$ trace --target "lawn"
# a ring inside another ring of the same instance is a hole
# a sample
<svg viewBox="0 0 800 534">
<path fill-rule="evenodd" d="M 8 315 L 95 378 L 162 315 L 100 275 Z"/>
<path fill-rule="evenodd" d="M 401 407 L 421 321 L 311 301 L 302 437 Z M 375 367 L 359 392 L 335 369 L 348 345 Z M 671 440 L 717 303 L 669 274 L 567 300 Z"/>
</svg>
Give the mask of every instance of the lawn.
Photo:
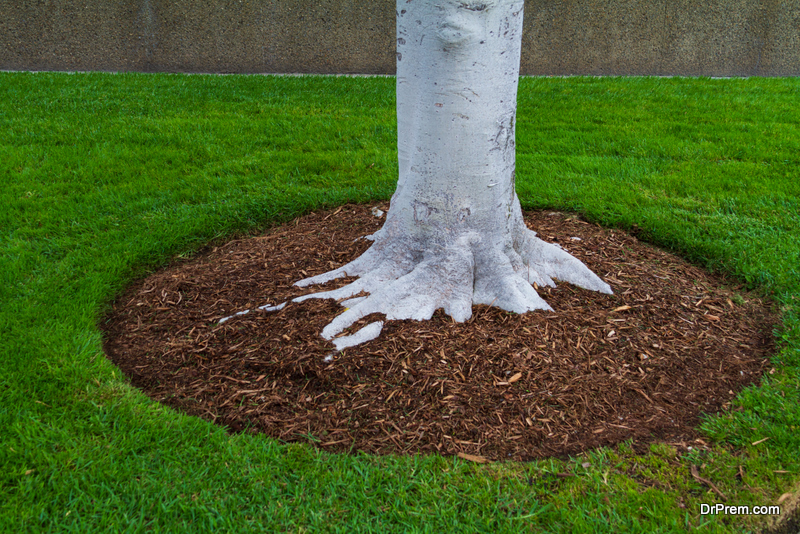
<svg viewBox="0 0 800 534">
<path fill-rule="evenodd" d="M 780 349 L 761 384 L 741 392 L 730 412 L 706 417 L 700 428 L 711 446 L 680 455 L 666 445 L 654 445 L 648 455 L 636 455 L 628 443 L 575 458 L 480 465 L 453 457 L 336 455 L 255 435 L 237 434 L 157 404 L 132 387 L 102 353 L 99 324 L 112 301 L 129 283 L 211 243 L 258 233 L 316 209 L 390 199 L 397 178 L 393 78 L 300 77 L 133 74 L 0 73 L 0 532 L 669 532 L 678 531 L 737 532 L 758 526 L 757 517 L 700 515 L 700 504 L 723 502 L 720 496 L 690 474 L 693 465 L 726 496 L 728 505 L 774 504 L 784 493 L 800 491 L 800 88 L 800 79 L 524 78 L 520 83 L 517 131 L 517 189 L 523 208 L 575 211 L 591 222 L 638 232 L 639 237 L 740 282 L 774 299 L 782 320 L 774 335 Z"/>
</svg>

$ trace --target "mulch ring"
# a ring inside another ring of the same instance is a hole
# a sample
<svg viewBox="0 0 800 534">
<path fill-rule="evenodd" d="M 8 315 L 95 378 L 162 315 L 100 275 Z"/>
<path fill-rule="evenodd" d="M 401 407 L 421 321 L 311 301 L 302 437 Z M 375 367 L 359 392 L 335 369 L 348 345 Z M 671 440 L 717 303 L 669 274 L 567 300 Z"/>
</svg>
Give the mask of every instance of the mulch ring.
<svg viewBox="0 0 800 534">
<path fill-rule="evenodd" d="M 604 295 L 565 284 L 539 291 L 555 311 L 518 315 L 482 305 L 474 306 L 471 320 L 457 325 L 439 309 L 430 321 L 387 321 L 379 338 L 333 355 L 333 344 L 320 338 L 321 329 L 343 310 L 335 301 L 313 299 L 288 305 L 277 313 L 255 309 L 321 289 L 292 287 L 296 280 L 338 267 L 365 251 L 372 242 L 358 238 L 378 230 L 386 217 L 375 217 L 368 206 L 346 205 L 335 211 L 313 213 L 258 237 L 233 241 L 177 263 L 133 285 L 119 298 L 103 324 L 106 354 L 140 388 L 155 400 L 238 431 L 262 432 L 285 442 L 302 441 L 336 452 L 359 450 L 377 454 L 427 452 L 461 456 L 479 461 L 573 455 L 591 448 L 632 440 L 637 451 L 656 440 L 682 448 L 704 442 L 696 430 L 701 414 L 727 409 L 738 391 L 758 381 L 769 368 L 775 314 L 756 296 L 725 286 L 721 279 L 620 231 L 604 229 L 564 213 L 541 212 L 525 213 L 526 223 L 547 241 L 559 243 L 612 286 L 615 295 Z M 367 316 L 345 335 L 383 316 Z M 338 288 L 353 279 L 339 279 L 320 287 Z M 220 324 L 220 319 L 245 310 L 255 310 Z"/>
</svg>

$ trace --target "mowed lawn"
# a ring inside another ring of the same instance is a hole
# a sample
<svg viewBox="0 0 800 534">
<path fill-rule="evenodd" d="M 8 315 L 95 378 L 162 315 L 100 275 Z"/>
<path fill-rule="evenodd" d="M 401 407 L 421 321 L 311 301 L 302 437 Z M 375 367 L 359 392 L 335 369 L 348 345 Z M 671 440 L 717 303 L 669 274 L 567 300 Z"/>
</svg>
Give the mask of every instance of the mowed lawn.
<svg viewBox="0 0 800 534">
<path fill-rule="evenodd" d="M 730 412 L 706 417 L 700 428 L 711 447 L 679 455 L 667 445 L 652 445 L 650 454 L 636 455 L 628 443 L 567 459 L 479 465 L 453 457 L 336 455 L 255 435 L 230 435 L 225 429 L 158 405 L 133 388 L 103 354 L 98 324 L 114 299 L 130 282 L 208 244 L 258 233 L 316 209 L 389 199 L 397 181 L 394 78 L 28 73 L 0 74 L 0 532 L 616 532 L 736 532 L 761 526 L 757 516 L 701 515 L 700 504 L 771 505 L 800 488 L 800 79 L 524 78 L 520 84 L 517 129 L 517 189 L 524 209 L 575 210 L 588 220 L 623 229 L 637 228 L 642 238 L 771 297 L 782 320 L 774 334 L 779 350 L 761 384 L 741 392 Z M 690 473 L 693 465 L 726 496 L 726 500 Z"/>
</svg>

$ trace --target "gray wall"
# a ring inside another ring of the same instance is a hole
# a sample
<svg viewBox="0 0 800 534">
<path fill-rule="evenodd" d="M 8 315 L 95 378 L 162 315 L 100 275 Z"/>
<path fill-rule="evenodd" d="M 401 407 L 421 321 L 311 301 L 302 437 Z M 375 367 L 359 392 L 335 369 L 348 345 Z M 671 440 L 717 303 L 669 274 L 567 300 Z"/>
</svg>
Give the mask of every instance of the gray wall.
<svg viewBox="0 0 800 534">
<path fill-rule="evenodd" d="M 273 72 L 336 73 L 394 73 L 394 0 L 0 0 L 0 70 L 83 70 L 258 73 Z M 526 0 L 521 73 L 530 74 L 769 76 L 800 76 L 800 0 Z"/>
</svg>

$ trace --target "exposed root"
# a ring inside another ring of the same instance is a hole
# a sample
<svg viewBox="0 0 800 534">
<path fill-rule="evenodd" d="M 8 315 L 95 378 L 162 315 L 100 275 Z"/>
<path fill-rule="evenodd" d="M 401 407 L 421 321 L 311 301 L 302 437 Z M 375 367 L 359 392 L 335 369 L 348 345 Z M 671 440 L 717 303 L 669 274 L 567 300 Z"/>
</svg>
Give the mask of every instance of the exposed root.
<svg viewBox="0 0 800 534">
<path fill-rule="evenodd" d="M 437 308 L 441 308 L 457 322 L 463 322 L 471 317 L 474 262 L 471 249 L 460 241 L 438 253 L 432 253 L 409 272 L 392 281 L 373 288 L 369 296 L 346 301 L 351 307 L 334 319 L 322 332 L 322 338 L 330 339 L 363 317 L 372 313 L 382 313 L 389 319 L 409 319 L 421 321 L 430 319 Z M 356 294 L 363 289 L 360 279 L 345 287 L 329 292 L 306 295 L 295 300 L 310 298 L 338 298 Z"/>
<path fill-rule="evenodd" d="M 278 305 L 266 305 L 258 307 L 258 309 L 268 312 L 279 311 L 283 309 L 286 306 L 287 302 L 284 302 Z M 224 317 L 218 321 L 218 324 L 222 324 L 235 317 L 245 315 L 252 311 L 248 309 L 243 311 L 238 312 L 230 316 Z"/>
<path fill-rule="evenodd" d="M 235 317 L 245 315 L 251 312 L 250 311 L 249 309 L 233 314 L 233 315 L 221 318 L 218 322 L 218 324 L 222 324 Z"/>
<path fill-rule="evenodd" d="M 514 245 L 521 257 L 523 264 L 515 271 L 533 283 L 543 286 L 555 287 L 554 279 L 565 281 L 586 289 L 608 294 L 613 294 L 610 286 L 602 280 L 579 260 L 568 253 L 558 245 L 548 243 L 536 237 L 536 233 L 524 227 L 517 234 Z"/>
<path fill-rule="evenodd" d="M 610 294 L 612 289 L 581 262 L 556 245 L 544 242 L 532 231 L 524 227 L 515 233 L 514 242 L 501 250 L 496 245 L 485 243 L 476 232 L 466 232 L 447 246 L 420 251 L 417 245 L 401 238 L 394 240 L 385 235 L 360 257 L 339 268 L 295 283 L 299 287 L 323 283 L 345 276 L 360 276 L 357 280 L 339 289 L 310 294 L 292 299 L 296 303 L 311 298 L 329 298 L 338 300 L 346 309 L 322 330 L 322 337 L 330 340 L 362 318 L 373 313 L 382 313 L 390 320 L 396 319 L 429 320 L 437 309 L 441 308 L 458 323 L 471 318 L 473 304 L 486 304 L 517 313 L 552 309 L 538 294 L 532 284 L 555 287 L 555 280 L 567 281 L 584 288 Z M 376 338 L 383 323 L 372 323 L 357 333 L 335 341 L 338 350 Z"/>
<path fill-rule="evenodd" d="M 346 348 L 358 345 L 365 342 L 378 337 L 381 332 L 384 323 L 381 321 L 376 321 L 367 325 L 354 334 L 337 338 L 333 340 L 337 352 Z"/>
<path fill-rule="evenodd" d="M 524 279 L 514 270 L 511 259 L 505 254 L 492 248 L 489 257 L 480 262 L 476 278 L 472 300 L 474 304 L 480 304 L 493 305 L 505 310 L 520 313 L 541 309 L 548 310 L 553 310 L 538 294 L 529 282 Z"/>
<path fill-rule="evenodd" d="M 348 276 L 362 276 L 368 279 L 362 289 L 368 291 L 367 287 L 372 287 L 376 283 L 383 283 L 387 281 L 396 279 L 412 270 L 419 259 L 410 251 L 414 248 L 399 245 L 383 243 L 376 243 L 363 254 L 347 264 L 336 269 L 298 281 L 294 285 L 298 287 L 305 287 L 311 285 L 323 284 L 332 280 Z M 317 298 L 343 298 L 325 295 Z M 350 294 L 358 294 L 358 290 Z"/>
</svg>

